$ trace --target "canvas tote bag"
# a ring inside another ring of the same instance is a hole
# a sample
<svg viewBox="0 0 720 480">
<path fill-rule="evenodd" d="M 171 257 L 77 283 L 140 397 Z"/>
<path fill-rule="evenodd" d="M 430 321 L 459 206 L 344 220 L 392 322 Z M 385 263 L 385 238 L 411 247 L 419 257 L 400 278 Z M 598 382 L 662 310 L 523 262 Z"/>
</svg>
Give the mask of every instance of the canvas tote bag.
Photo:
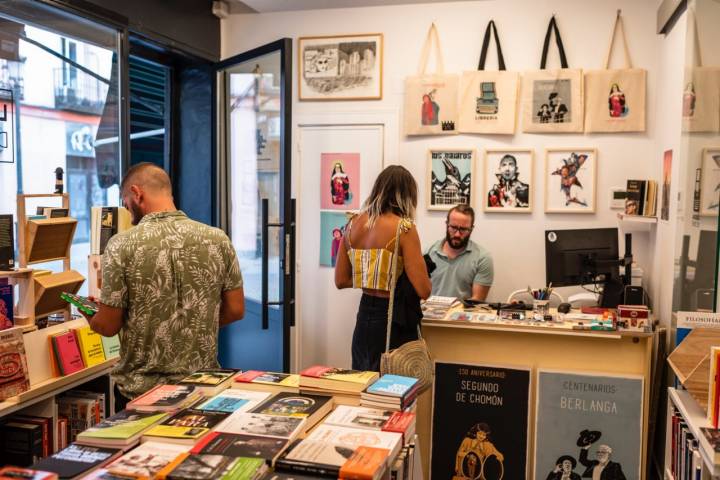
<svg viewBox="0 0 720 480">
<path fill-rule="evenodd" d="M 430 135 L 457 134 L 457 119 L 458 75 L 444 74 L 444 67 L 439 38 L 434 22 L 428 32 L 422 51 L 417 76 L 406 77 L 405 84 L 404 115 L 404 130 L 406 135 Z M 425 73 L 433 42 L 435 47 L 436 67 L 436 73 Z"/>
<path fill-rule="evenodd" d="M 585 132 L 645 132 L 646 104 L 646 69 L 633 68 L 627 43 L 622 17 L 619 10 L 615 22 L 610 43 L 603 70 L 594 70 L 586 71 L 584 75 L 585 109 Z M 624 48 L 625 62 L 625 69 L 608 69 L 616 36 L 619 29 Z"/>
<path fill-rule="evenodd" d="M 515 132 L 519 76 L 517 72 L 507 72 L 495 23 L 492 19 L 486 27 L 477 71 L 468 71 L 463 73 L 460 80 L 459 133 L 504 134 L 514 134 Z M 485 66 L 490 40 L 491 30 L 495 40 L 498 62 L 498 71 L 485 71 Z"/>
<path fill-rule="evenodd" d="M 682 115 L 683 121 L 682 128 L 683 132 L 720 132 L 720 67 L 714 66 L 703 66 L 697 23 L 694 10 L 689 9 L 688 28 L 693 30 L 695 56 L 692 62 L 692 66 L 687 68 L 685 74 L 682 102 Z"/>
<path fill-rule="evenodd" d="M 550 20 L 544 42 L 540 70 L 524 72 L 523 77 L 523 131 L 533 133 L 567 133 L 583 131 L 583 108 L 582 69 L 569 69 L 562 40 L 554 15 Z M 547 57 L 551 35 L 554 31 L 562 69 L 546 70 Z"/>
<path fill-rule="evenodd" d="M 401 221 L 398 224 L 395 240 L 391 270 L 391 286 L 388 309 L 388 317 L 386 335 L 386 345 L 385 352 L 381 355 L 380 368 L 380 374 L 391 374 L 417 378 L 420 393 L 431 387 L 434 379 L 434 366 L 426 343 L 421 334 L 420 326 L 418 324 L 418 340 L 407 342 L 395 349 L 390 350 L 390 344 L 394 303 L 395 289 L 398 280 L 397 265 Z"/>
</svg>

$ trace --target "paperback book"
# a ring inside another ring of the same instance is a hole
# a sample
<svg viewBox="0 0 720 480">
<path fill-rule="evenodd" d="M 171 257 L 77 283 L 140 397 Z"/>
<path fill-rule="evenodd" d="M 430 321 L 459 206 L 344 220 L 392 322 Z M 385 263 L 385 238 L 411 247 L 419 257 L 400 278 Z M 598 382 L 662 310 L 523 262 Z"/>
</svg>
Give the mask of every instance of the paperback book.
<svg viewBox="0 0 720 480">
<path fill-rule="evenodd" d="M 180 455 L 188 451 L 189 447 L 181 445 L 150 441 L 140 445 L 108 465 L 106 468 L 109 472 L 116 474 L 141 476 L 145 477 L 152 478 L 161 470 Z"/>
<path fill-rule="evenodd" d="M 281 392 L 253 409 L 252 412 L 269 415 L 285 416 L 305 418 L 308 419 L 305 426 L 306 430 L 311 428 L 329 413 L 333 406 L 333 399 L 329 396 L 302 394 L 293 394 L 285 392 Z"/>
<path fill-rule="evenodd" d="M 326 389 L 334 391 L 345 392 L 359 393 L 366 389 L 369 385 L 377 380 L 379 375 L 377 372 L 350 370 L 324 366 L 313 366 L 300 371 L 300 387 L 305 388 Z"/>
<path fill-rule="evenodd" d="M 109 337 L 101 336 L 102 344 L 105 358 L 109 359 L 117 357 L 120 355 L 120 344 L 119 337 L 116 333 L 116 335 Z"/>
<path fill-rule="evenodd" d="M 182 379 L 178 384 L 181 385 L 189 385 L 194 386 L 200 390 L 205 396 L 212 396 L 217 394 L 224 390 L 231 384 L 233 376 L 237 374 L 238 370 L 224 369 L 204 369 L 196 372 Z"/>
<path fill-rule="evenodd" d="M 288 444 L 287 439 L 269 437 L 256 435 L 225 433 L 220 432 L 212 432 L 202 439 L 191 449 L 191 453 L 202 454 L 214 454 L 235 457 L 262 458 L 272 465 L 280 454 L 284 451 Z"/>
<path fill-rule="evenodd" d="M 254 408 L 269 397 L 272 393 L 235 389 L 227 389 L 197 406 L 196 409 L 203 410 L 218 411 L 232 413 L 238 411 L 245 412 Z"/>
<path fill-rule="evenodd" d="M 322 423 L 329 425 L 333 425 L 374 430 L 381 430 L 394 413 L 392 410 L 386 410 L 340 405 L 333 410 Z"/>
<path fill-rule="evenodd" d="M 299 389 L 299 379 L 301 375 L 250 370 L 237 375 L 233 387 L 238 388 L 265 391 L 298 393 Z"/>
<path fill-rule="evenodd" d="M 105 357 L 103 347 L 102 336 L 95 332 L 88 325 L 74 330 L 81 355 L 82 355 L 83 361 L 86 367 L 91 367 L 105 361 Z"/>
<path fill-rule="evenodd" d="M 197 454 L 183 454 L 178 460 L 164 469 L 158 477 L 172 480 L 251 480 L 265 471 L 265 464 L 262 459 L 248 458 L 236 458 L 219 455 Z"/>
<path fill-rule="evenodd" d="M 105 465 L 120 455 L 121 450 L 119 449 L 72 444 L 66 448 L 55 454 L 42 459 L 34 464 L 31 468 L 37 470 L 47 471 L 57 473 L 60 478 L 65 479 L 73 479 L 88 473 L 94 469 Z"/>
<path fill-rule="evenodd" d="M 126 409 L 112 416 L 107 418 L 94 426 L 78 434 L 76 442 L 88 445 L 125 447 L 134 444 L 138 442 L 142 433 L 167 417 L 167 413 L 144 412 Z"/>
<path fill-rule="evenodd" d="M 0 376 L 0 401 L 21 394 L 29 389 L 29 375 L 22 331 L 19 327 L 9 329 L 0 331 L 0 368 L 2 371 L 2 376 Z"/>
<path fill-rule="evenodd" d="M 353 453 L 349 459 L 341 466 L 338 477 L 342 480 L 379 480 L 385 471 L 388 460 L 388 450 L 384 449 L 365 446 L 359 446 Z"/>
<path fill-rule="evenodd" d="M 152 440 L 176 443 L 187 443 L 192 444 L 228 417 L 228 413 L 220 412 L 206 411 L 188 408 L 180 411 L 145 432 L 143 436 L 144 441 Z"/>
<path fill-rule="evenodd" d="M 0 468 L 0 479 L 5 480 L 14 479 L 37 480 L 56 480 L 60 477 L 55 473 L 9 466 L 7 466 Z"/>
<path fill-rule="evenodd" d="M 279 438 L 289 441 L 295 438 L 305 430 L 305 418 L 299 417 L 282 416 L 253 413 L 238 412 L 230 416 L 230 417 L 215 429 L 219 432 L 243 434 L 255 435 Z"/>
<path fill-rule="evenodd" d="M 51 342 L 53 349 L 54 356 L 58 365 L 58 369 L 61 375 L 69 375 L 81 370 L 85 367 L 75 334 L 71 331 L 65 331 L 51 336 Z"/>
<path fill-rule="evenodd" d="M 14 327 L 14 286 L 7 284 L 0 284 L 0 331 Z"/>
<path fill-rule="evenodd" d="M 196 401 L 200 396 L 200 392 L 194 386 L 178 385 L 158 385 L 142 395 L 127 404 L 127 408 L 143 411 L 173 411 L 184 407 Z"/>
<path fill-rule="evenodd" d="M 370 446 L 387 449 L 389 452 L 389 458 L 394 458 L 397 454 L 402 446 L 402 435 L 393 432 L 373 431 L 365 429 L 360 429 L 321 424 L 300 442 L 317 442 L 345 449 L 351 453 L 359 446 Z M 339 453 L 336 449 L 334 454 L 329 457 L 325 457 L 323 463 L 330 458 L 335 459 L 329 464 L 340 466 L 350 457 Z M 291 458 L 303 459 L 297 452 L 292 452 L 287 456 Z"/>
</svg>

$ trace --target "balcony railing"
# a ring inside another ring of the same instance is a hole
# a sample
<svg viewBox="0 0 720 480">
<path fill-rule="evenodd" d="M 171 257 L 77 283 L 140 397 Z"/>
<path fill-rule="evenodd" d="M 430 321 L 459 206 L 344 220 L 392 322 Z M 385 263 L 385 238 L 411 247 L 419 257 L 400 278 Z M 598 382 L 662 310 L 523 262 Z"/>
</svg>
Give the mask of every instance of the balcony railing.
<svg viewBox="0 0 720 480">
<path fill-rule="evenodd" d="M 55 108 L 65 110 L 98 115 L 102 114 L 108 88 L 107 84 L 105 84 L 97 79 L 83 72 L 72 67 L 54 69 L 54 86 Z"/>
</svg>

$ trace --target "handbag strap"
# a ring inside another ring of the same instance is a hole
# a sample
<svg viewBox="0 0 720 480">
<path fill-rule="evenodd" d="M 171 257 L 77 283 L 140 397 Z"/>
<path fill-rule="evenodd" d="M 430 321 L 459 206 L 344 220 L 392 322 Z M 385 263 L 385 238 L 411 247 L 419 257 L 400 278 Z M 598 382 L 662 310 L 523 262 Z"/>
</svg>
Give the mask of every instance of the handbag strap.
<svg viewBox="0 0 720 480">
<path fill-rule="evenodd" d="M 399 253 L 399 242 L 402 222 L 404 220 L 401 218 L 398 223 L 395 239 L 395 245 L 394 247 L 392 264 L 390 274 L 390 280 L 391 284 L 390 289 L 390 294 L 388 308 L 388 319 L 386 337 L 385 353 L 389 352 L 390 345 L 392 321 L 393 317 L 394 299 L 395 288 L 397 281 L 396 276 L 397 264 Z"/>
<path fill-rule="evenodd" d="M 568 64 L 562 40 L 554 15 L 553 15 L 549 23 L 544 41 L 540 69 L 543 70 L 546 68 L 547 58 L 551 35 L 554 30 L 556 43 L 559 53 L 561 65 L 562 69 L 568 68 Z"/>
<path fill-rule="evenodd" d="M 702 59 L 697 22 L 695 11 L 693 7 L 688 7 L 688 12 L 690 17 L 688 23 L 688 28 L 691 28 L 693 30 L 692 35 L 693 35 L 694 49 L 695 54 L 692 60 L 696 62 L 696 67 L 702 67 L 703 64 Z"/>
<path fill-rule="evenodd" d="M 484 70 L 490 41 L 491 30 L 493 34 L 496 46 L 498 65 L 498 70 L 502 71 L 506 70 L 504 59 L 496 27 L 494 20 L 490 20 L 486 28 L 484 35 L 478 67 L 480 71 Z"/>
<path fill-rule="evenodd" d="M 604 69 L 608 69 L 618 29 L 619 29 L 621 33 L 625 56 L 625 68 L 632 68 L 632 64 L 625 32 L 623 20 L 621 16 L 621 10 L 617 10 L 617 14 L 609 46 L 605 60 Z"/>
<path fill-rule="evenodd" d="M 421 53 L 420 61 L 418 69 L 418 75 L 425 75 L 431 49 L 434 43 L 435 47 L 436 69 L 436 73 L 440 74 L 444 74 L 444 63 L 440 45 L 439 37 L 435 23 L 432 23 L 428 31 Z"/>
</svg>

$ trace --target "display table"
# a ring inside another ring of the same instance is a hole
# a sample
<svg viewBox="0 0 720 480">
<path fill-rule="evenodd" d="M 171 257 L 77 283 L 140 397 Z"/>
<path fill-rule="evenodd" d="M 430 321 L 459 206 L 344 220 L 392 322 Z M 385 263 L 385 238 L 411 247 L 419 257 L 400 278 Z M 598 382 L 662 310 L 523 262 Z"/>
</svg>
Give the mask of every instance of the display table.
<svg viewBox="0 0 720 480">
<path fill-rule="evenodd" d="M 533 458 L 535 435 L 535 409 L 537 394 L 537 369 L 549 369 L 643 376 L 642 413 L 642 479 L 646 478 L 647 473 L 648 423 L 652 381 L 654 350 L 656 333 L 628 331 L 604 331 L 574 330 L 571 324 L 550 323 L 546 324 L 478 323 L 444 320 L 424 320 L 423 325 L 423 334 L 434 361 L 452 363 L 476 364 L 508 367 L 515 366 L 531 368 L 528 459 L 528 474 L 534 471 Z M 432 434 L 432 391 L 427 391 L 419 398 L 417 414 L 417 431 L 419 435 L 424 472 L 431 472 L 429 464 Z"/>
</svg>

